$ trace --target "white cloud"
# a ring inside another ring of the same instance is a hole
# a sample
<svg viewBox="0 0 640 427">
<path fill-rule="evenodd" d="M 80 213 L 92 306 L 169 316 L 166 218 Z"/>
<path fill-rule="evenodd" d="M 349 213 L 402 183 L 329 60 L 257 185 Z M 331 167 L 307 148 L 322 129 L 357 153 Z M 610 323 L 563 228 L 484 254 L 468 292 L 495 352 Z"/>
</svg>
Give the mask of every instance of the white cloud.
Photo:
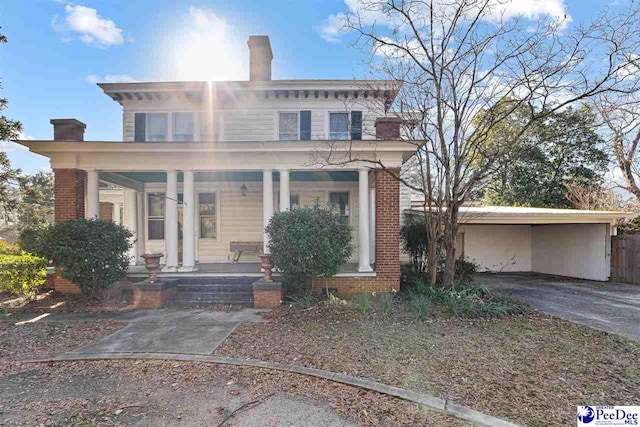
<svg viewBox="0 0 640 427">
<path fill-rule="evenodd" d="M 567 10 L 564 0 L 490 0 L 494 3 L 485 13 L 485 20 L 495 22 L 502 19 L 506 20 L 519 17 L 533 20 L 547 17 L 555 20 L 563 27 L 569 24 L 572 20 Z M 322 38 L 330 42 L 339 42 L 341 36 L 345 31 L 345 21 L 356 18 L 365 26 L 374 24 L 386 26 L 390 28 L 401 26 L 399 21 L 391 19 L 389 15 L 382 10 L 381 6 L 384 2 L 377 3 L 370 0 L 345 0 L 348 12 L 329 15 L 320 27 L 316 27 Z M 440 14 L 456 4 L 447 0 L 436 0 L 433 4 L 440 8 Z M 478 5 L 484 3 L 478 0 Z"/>
<path fill-rule="evenodd" d="M 116 45 L 120 45 L 124 43 L 123 30 L 117 27 L 116 23 L 110 19 L 101 17 L 98 13 L 96 9 L 80 5 L 69 4 L 65 4 L 65 15 L 63 19 L 57 16 L 52 19 L 52 28 L 56 31 L 62 34 L 63 41 L 69 41 L 75 37 L 79 38 L 85 44 L 102 48 L 106 48 Z"/>
<path fill-rule="evenodd" d="M 129 83 L 138 82 L 138 80 L 128 74 L 111 74 L 101 75 L 91 74 L 86 77 L 87 82 L 94 84 L 97 83 Z"/>
<path fill-rule="evenodd" d="M 16 143 L 12 141 L 0 141 L 0 152 L 10 153 L 11 152 L 24 151 L 28 151 L 28 148 L 22 145 Z M 22 140 L 33 140 L 34 138 L 21 132 L 17 139 Z"/>
</svg>

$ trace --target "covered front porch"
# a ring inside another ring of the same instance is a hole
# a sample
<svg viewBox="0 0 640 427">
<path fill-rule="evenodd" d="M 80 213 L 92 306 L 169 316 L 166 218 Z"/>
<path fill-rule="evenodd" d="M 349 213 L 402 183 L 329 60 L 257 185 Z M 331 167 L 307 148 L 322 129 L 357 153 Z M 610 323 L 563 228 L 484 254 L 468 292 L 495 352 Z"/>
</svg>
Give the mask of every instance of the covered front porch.
<svg viewBox="0 0 640 427">
<path fill-rule="evenodd" d="M 133 232 L 134 240 L 130 253 L 131 261 L 130 276 L 145 276 L 141 255 L 145 253 L 164 253 L 162 274 L 166 276 L 195 275 L 261 276 L 257 254 L 261 252 L 268 253 L 268 237 L 263 230 L 274 212 L 300 207 L 329 206 L 354 228 L 354 256 L 339 274 L 355 277 L 375 276 L 375 171 L 360 167 L 360 170 L 302 170 L 274 169 L 235 171 L 173 170 L 161 171 L 123 171 L 87 170 L 86 198 L 87 202 L 86 216 L 90 218 L 98 216 L 123 224 Z"/>
</svg>

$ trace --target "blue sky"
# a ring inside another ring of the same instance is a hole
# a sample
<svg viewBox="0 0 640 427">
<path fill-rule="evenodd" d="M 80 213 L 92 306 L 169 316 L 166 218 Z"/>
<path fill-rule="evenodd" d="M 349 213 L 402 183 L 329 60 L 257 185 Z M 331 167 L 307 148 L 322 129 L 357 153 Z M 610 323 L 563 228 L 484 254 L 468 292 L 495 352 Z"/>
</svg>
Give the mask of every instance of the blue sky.
<svg viewBox="0 0 640 427">
<path fill-rule="evenodd" d="M 3 0 L 0 4 L 0 26 L 10 42 L 0 47 L 0 76 L 3 85 L 0 95 L 8 98 L 10 103 L 5 115 L 23 121 L 25 138 L 49 139 L 53 136 L 49 118 L 77 118 L 87 124 L 86 140 L 121 140 L 121 108 L 100 91 L 94 82 L 137 80 L 145 81 L 168 80 L 233 79 L 248 79 L 248 51 L 246 40 L 250 34 L 266 34 L 270 36 L 274 53 L 273 78 L 344 78 L 363 77 L 367 71 L 359 52 L 349 46 L 348 39 L 335 33 L 340 15 L 354 9 L 359 0 L 241 0 L 229 1 L 91 0 L 72 2 L 49 0 Z M 575 22 L 579 22 L 612 2 L 604 0 L 514 0 L 514 10 L 524 15 L 568 13 Z M 29 173 L 49 169 L 48 159 L 32 154 L 5 141 L 0 148 L 7 152 L 13 164 Z"/>
</svg>

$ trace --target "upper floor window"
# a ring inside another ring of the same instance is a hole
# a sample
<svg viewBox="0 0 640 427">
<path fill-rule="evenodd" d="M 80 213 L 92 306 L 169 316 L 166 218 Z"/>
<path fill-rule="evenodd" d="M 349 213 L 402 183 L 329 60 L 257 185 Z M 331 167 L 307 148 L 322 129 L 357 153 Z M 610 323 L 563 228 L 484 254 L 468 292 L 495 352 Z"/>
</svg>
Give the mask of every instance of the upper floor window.
<svg viewBox="0 0 640 427">
<path fill-rule="evenodd" d="M 172 140 L 177 141 L 194 141 L 194 115 L 191 113 L 173 113 L 173 136 Z"/>
<path fill-rule="evenodd" d="M 146 121 L 145 125 L 146 131 L 146 141 L 168 141 L 168 114 L 164 113 L 150 113 L 146 115 Z"/>
<path fill-rule="evenodd" d="M 329 113 L 329 140 L 346 140 L 350 139 L 357 140 L 362 140 L 362 111 L 351 111 L 350 113 L 344 112 Z"/>
<path fill-rule="evenodd" d="M 292 112 L 278 112 L 278 140 L 311 140 L 311 111 L 294 111 Z"/>
</svg>

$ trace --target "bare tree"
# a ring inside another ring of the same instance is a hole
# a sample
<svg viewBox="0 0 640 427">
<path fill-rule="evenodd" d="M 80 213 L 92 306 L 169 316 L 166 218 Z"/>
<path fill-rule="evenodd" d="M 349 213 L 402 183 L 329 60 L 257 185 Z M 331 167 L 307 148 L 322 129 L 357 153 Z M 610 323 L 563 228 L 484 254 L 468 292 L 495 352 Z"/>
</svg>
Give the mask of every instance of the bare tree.
<svg viewBox="0 0 640 427">
<path fill-rule="evenodd" d="M 534 21 L 508 17 L 504 13 L 506 1 L 496 0 L 361 0 L 359 10 L 345 17 L 345 28 L 358 36 L 354 44 L 369 54 L 372 73 L 379 78 L 402 82 L 393 106 L 410 118 L 403 138 L 416 146 L 416 155 L 401 173 L 386 168 L 383 163 L 374 159 L 360 157 L 353 151 L 338 156 L 324 155 L 323 162 L 330 165 L 367 161 L 372 167 L 381 168 L 424 197 L 425 222 L 431 243 L 442 245 L 430 251 L 434 282 L 436 257 L 441 253 L 445 256 L 444 286 L 453 284 L 455 267 L 455 243 L 461 207 L 470 194 L 492 174 L 496 162 L 524 144 L 495 144 L 490 136 L 500 123 L 517 111 L 527 111 L 519 129 L 513 132 L 513 143 L 524 138 L 531 125 L 544 121 L 549 114 L 607 93 L 632 93 L 638 84 L 623 73 L 634 60 L 631 53 L 640 51 L 640 12 L 635 4 L 618 14 L 606 10 L 586 24 L 572 25 L 567 17 L 540 18 Z M 385 103 L 384 113 L 390 109 Z"/>
</svg>

